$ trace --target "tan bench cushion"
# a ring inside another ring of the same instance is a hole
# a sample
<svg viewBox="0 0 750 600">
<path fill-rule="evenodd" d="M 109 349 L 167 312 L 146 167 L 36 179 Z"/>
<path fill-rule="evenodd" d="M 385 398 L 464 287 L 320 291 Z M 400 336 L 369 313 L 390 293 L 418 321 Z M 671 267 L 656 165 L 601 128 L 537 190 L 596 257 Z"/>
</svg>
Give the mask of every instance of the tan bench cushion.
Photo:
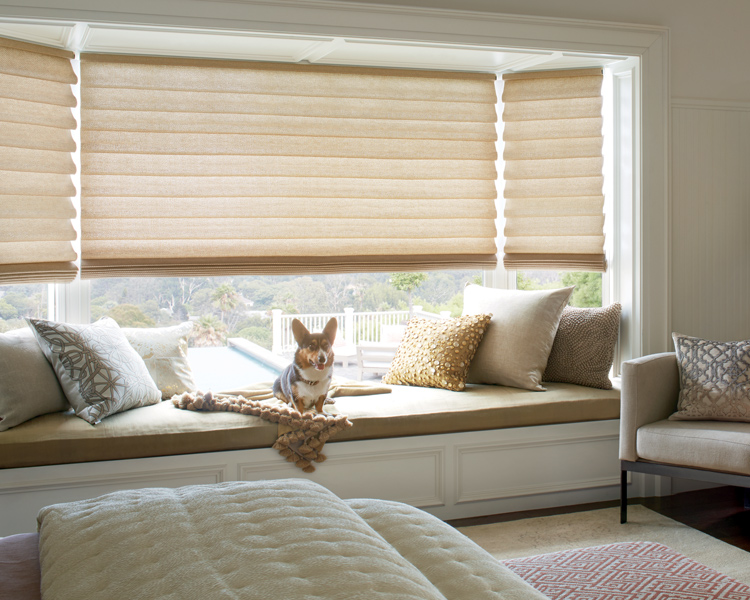
<svg viewBox="0 0 750 600">
<path fill-rule="evenodd" d="M 546 393 L 507 387 L 488 385 L 467 385 L 466 391 L 458 392 L 432 388 L 392 386 L 393 393 L 375 396 L 338 398 L 336 403 L 340 412 L 349 416 L 354 426 L 336 436 L 335 441 L 435 434 L 585 421 L 615 419 L 619 417 L 619 389 L 603 390 L 574 385 L 545 382 Z"/>
<path fill-rule="evenodd" d="M 750 475 L 750 423 L 706 421 L 678 421 L 662 420 L 640 427 L 637 432 L 636 446 L 638 459 L 703 469 Z"/>
<path fill-rule="evenodd" d="M 43 415 L 0 434 L 0 467 L 19 467 L 121 459 L 261 447 L 270 447 L 277 438 L 277 426 L 256 417 L 227 412 L 201 413 L 177 409 L 170 401 L 112 415 L 93 426 L 69 412 Z"/>
<path fill-rule="evenodd" d="M 178 409 L 168 401 L 110 416 L 94 427 L 69 412 L 43 415 L 0 434 L 0 468 L 21 467 L 243 449 L 270 447 L 277 438 L 277 426 L 252 416 L 224 412 L 200 413 Z M 545 393 L 497 386 L 468 386 L 465 392 L 393 385 L 393 393 L 368 396 L 339 397 L 336 402 L 339 411 L 349 416 L 355 426 L 338 434 L 331 442 L 392 437 L 421 435 L 585 421 L 615 419 L 619 417 L 619 390 L 603 390 L 572 385 L 553 383 Z"/>
</svg>

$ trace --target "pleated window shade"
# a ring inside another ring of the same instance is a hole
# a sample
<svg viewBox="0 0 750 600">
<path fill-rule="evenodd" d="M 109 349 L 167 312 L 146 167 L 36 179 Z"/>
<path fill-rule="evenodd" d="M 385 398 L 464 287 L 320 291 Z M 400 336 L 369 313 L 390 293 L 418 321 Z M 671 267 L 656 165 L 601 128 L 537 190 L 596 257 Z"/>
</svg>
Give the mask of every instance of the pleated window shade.
<svg viewBox="0 0 750 600">
<path fill-rule="evenodd" d="M 77 236 L 71 220 L 76 214 L 71 199 L 76 193 L 71 177 L 75 170 L 72 154 L 76 147 L 70 131 L 77 126 L 70 109 L 77 104 L 70 85 L 78 81 L 71 64 L 74 54 L 63 50 L 0 38 L 0 285 L 6 284 L 72 281 L 78 272 L 74 261 L 78 258 L 71 243 Z"/>
<path fill-rule="evenodd" d="M 597 69 L 509 74 L 504 75 L 503 103 L 505 179 L 505 229 L 504 266 L 510 270 L 561 270 L 606 271 L 604 247 L 604 216 L 602 139 L 602 71 Z"/>
<path fill-rule="evenodd" d="M 495 264 L 496 95 L 493 74 L 481 74 L 83 54 L 82 61 L 82 274 L 85 278 L 115 276 L 321 273 L 476 268 L 492 268 Z"/>
</svg>

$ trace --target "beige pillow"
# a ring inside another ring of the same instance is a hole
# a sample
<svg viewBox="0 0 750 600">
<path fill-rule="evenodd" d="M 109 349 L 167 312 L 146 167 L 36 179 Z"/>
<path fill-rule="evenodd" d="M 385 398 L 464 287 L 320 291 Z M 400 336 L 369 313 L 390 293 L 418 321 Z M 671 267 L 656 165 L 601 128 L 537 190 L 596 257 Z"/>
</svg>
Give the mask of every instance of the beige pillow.
<svg viewBox="0 0 750 600">
<path fill-rule="evenodd" d="M 673 333 L 673 337 L 679 370 L 680 384 L 677 412 L 669 417 L 674 420 L 710 420 L 750 422 L 750 341 L 718 342 Z"/>
<path fill-rule="evenodd" d="M 619 331 L 621 306 L 618 302 L 607 307 L 583 308 L 565 307 L 561 318 L 543 377 L 543 381 L 569 383 L 603 389 L 612 389 L 612 384 L 609 378 L 609 372 L 613 362 L 615 347 Z"/>
<path fill-rule="evenodd" d="M 466 375 L 471 361 L 490 321 L 491 315 L 471 315 L 452 319 L 438 320 L 415 317 L 410 320 L 389 370 L 383 379 L 383 383 L 441 388 L 458 391 L 465 389 Z"/>
<path fill-rule="evenodd" d="M 471 383 L 494 384 L 539 391 L 545 391 L 541 385 L 542 375 L 547 363 L 562 312 L 574 288 L 570 287 L 560 289 L 531 291 L 495 289 L 472 284 L 465 286 L 463 314 L 493 314 L 492 320 L 470 366 L 467 381 Z"/>
<path fill-rule="evenodd" d="M 106 317 L 92 324 L 82 325 L 27 318 L 44 354 L 54 369 L 61 386 L 76 415 L 94 425 L 107 416 L 133 408 L 161 402 L 161 394 L 152 379 L 142 359 L 130 345 L 114 319 Z"/>
<path fill-rule="evenodd" d="M 32 331 L 28 327 L 0 335 L 0 430 L 1 432 L 40 415 L 67 410 L 70 407 L 53 369 L 41 349 Z"/>
<path fill-rule="evenodd" d="M 162 399 L 170 399 L 173 395 L 196 390 L 196 386 L 188 359 L 188 339 L 192 332 L 193 322 L 185 322 L 175 326 L 159 328 L 123 328 L 122 330 L 130 344 L 142 358 L 151 376 L 162 394 Z"/>
</svg>

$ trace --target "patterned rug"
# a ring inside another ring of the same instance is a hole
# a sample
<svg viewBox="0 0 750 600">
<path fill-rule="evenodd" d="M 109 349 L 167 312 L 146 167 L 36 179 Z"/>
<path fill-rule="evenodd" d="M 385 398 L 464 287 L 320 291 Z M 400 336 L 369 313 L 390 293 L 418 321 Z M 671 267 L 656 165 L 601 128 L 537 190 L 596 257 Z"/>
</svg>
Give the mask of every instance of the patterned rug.
<svg viewBox="0 0 750 600">
<path fill-rule="evenodd" d="M 650 542 L 626 542 L 501 561 L 538 590 L 554 600 L 750 600 L 750 587 L 688 558 L 664 545 Z"/>
</svg>

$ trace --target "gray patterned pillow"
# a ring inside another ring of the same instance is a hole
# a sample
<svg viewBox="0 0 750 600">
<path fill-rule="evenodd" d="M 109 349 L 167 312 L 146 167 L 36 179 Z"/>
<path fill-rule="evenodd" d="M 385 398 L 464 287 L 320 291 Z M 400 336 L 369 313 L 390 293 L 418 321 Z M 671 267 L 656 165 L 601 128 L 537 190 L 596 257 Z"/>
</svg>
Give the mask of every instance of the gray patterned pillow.
<svg viewBox="0 0 750 600">
<path fill-rule="evenodd" d="M 563 312 L 543 377 L 544 381 L 568 383 L 603 389 L 612 389 L 612 384 L 609 378 L 609 372 L 613 362 L 615 346 L 618 336 L 621 311 L 621 305 L 616 303 L 606 307 L 596 308 L 586 308 L 566 307 Z"/>
<path fill-rule="evenodd" d="M 93 324 L 87 325 L 69 324 L 37 319 L 27 319 L 47 359 L 52 365 L 65 394 L 77 415 L 93 425 L 105 417 L 128 409 L 157 403 L 161 401 L 161 394 L 150 375 L 142 359 L 130 345 L 116 322 L 109 318 L 103 318 Z"/>
<path fill-rule="evenodd" d="M 669 417 L 674 420 L 713 420 L 750 422 L 750 341 L 717 342 L 673 333 L 680 379 L 680 389 L 677 412 Z"/>
</svg>

